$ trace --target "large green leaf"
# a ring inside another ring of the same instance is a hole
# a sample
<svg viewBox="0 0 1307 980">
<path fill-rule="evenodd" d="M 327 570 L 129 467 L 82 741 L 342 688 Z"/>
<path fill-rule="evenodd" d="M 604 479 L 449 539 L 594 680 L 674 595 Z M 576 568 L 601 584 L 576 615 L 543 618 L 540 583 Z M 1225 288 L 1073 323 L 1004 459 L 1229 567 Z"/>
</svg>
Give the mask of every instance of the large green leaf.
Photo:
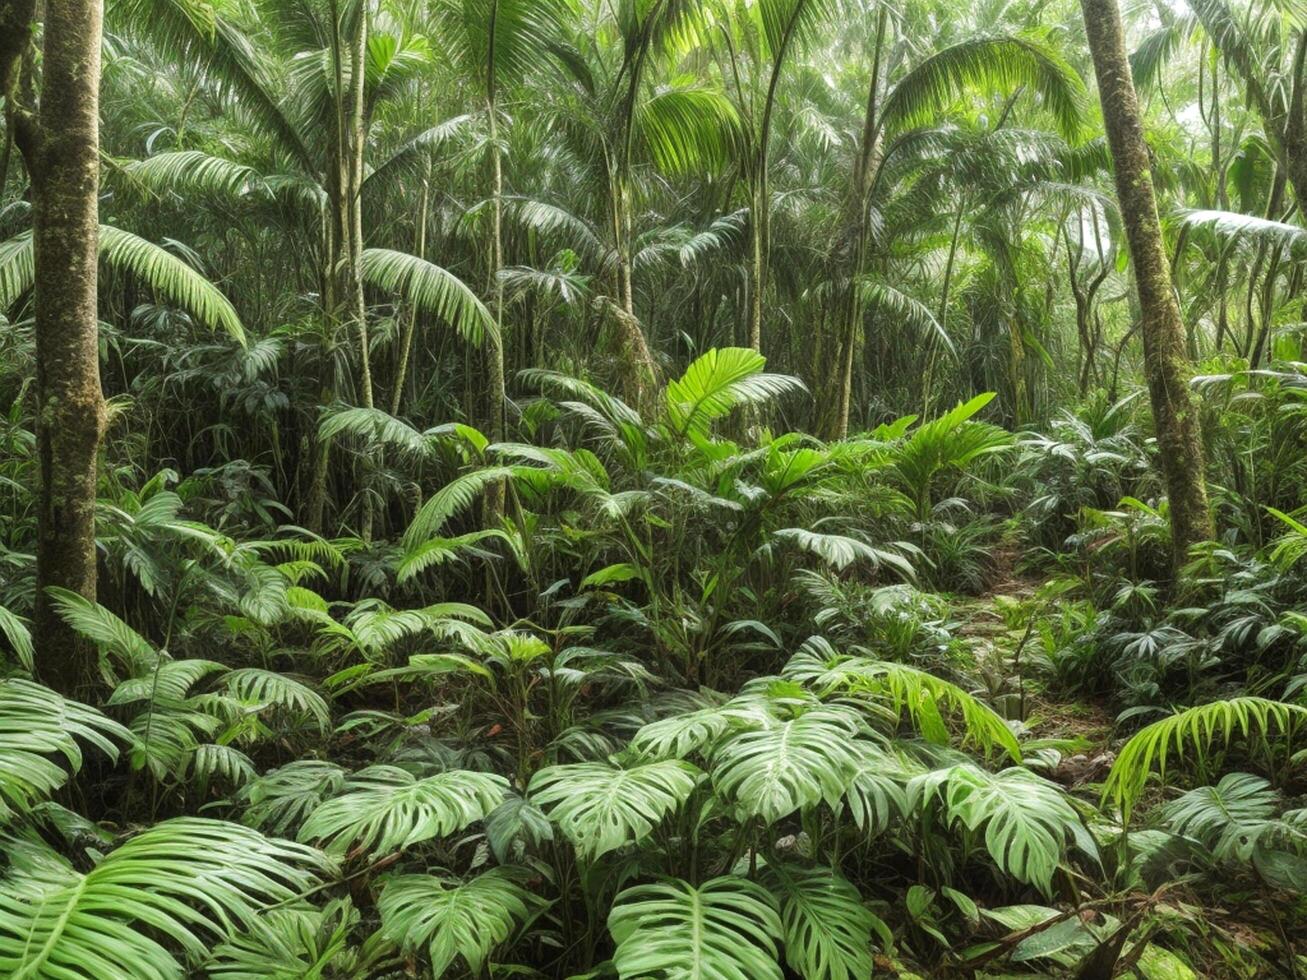
<svg viewBox="0 0 1307 980">
<path fill-rule="evenodd" d="M 362 257 L 362 276 L 368 283 L 387 293 L 399 296 L 413 307 L 446 321 L 468 340 L 477 343 L 496 334 L 495 320 L 483 303 L 462 280 L 452 273 L 419 257 L 388 249 L 373 248 L 364 250 Z"/>
<path fill-rule="evenodd" d="M 521 875 L 502 869 L 493 869 L 465 882 L 424 875 L 404 875 L 385 881 L 378 903 L 383 933 L 406 951 L 425 948 L 434 977 L 441 977 L 460 957 L 473 975 L 479 975 L 489 954 L 544 903 L 520 884 Z"/>
<path fill-rule="evenodd" d="M 245 330 L 232 304 L 216 286 L 185 262 L 160 246 L 115 226 L 101 224 L 99 235 L 100 260 L 108 268 L 132 277 L 159 297 L 189 314 L 203 326 L 223 331 L 241 343 L 245 344 Z M 31 232 L 27 232 L 0 246 L 0 311 L 10 306 L 36 281 Z"/>
<path fill-rule="evenodd" d="M 778 900 L 783 926 L 787 963 L 806 980 L 859 980 L 872 976 L 871 936 L 879 921 L 865 906 L 857 889 L 836 871 L 823 867 L 809 868 L 773 862 L 763 873 L 762 880 Z"/>
<path fill-rule="evenodd" d="M 770 824 L 800 809 L 808 809 L 823 801 L 833 807 L 837 805 L 860 762 L 855 746 L 860 723 L 850 710 L 831 707 L 813 707 L 797 717 L 784 720 L 769 717 L 759 729 L 741 731 L 721 741 L 712 754 L 712 778 L 716 792 L 734 803 L 741 815 L 758 817 Z"/>
<path fill-rule="evenodd" d="M 257 912 L 268 905 L 288 901 L 314 885 L 330 867 L 317 852 L 297 844 L 266 838 L 250 828 L 214 820 L 180 818 L 156 824 L 108 854 L 84 875 L 44 846 L 13 842 L 8 848 L 10 867 L 0 889 L 0 974 L 13 980 L 100 980 L 117 977 L 145 980 L 181 980 L 185 964 L 202 961 L 215 940 L 229 936 L 236 925 L 255 927 Z"/>
<path fill-rule="evenodd" d="M 1013 767 L 994 774 L 968 763 L 933 772 L 918 778 L 914 785 L 929 794 L 942 791 L 947 817 L 974 832 L 983 828 L 987 851 L 1001 870 L 1048 893 L 1068 838 L 1087 842 L 1080 819 L 1061 788 L 1023 768 Z"/>
<path fill-rule="evenodd" d="M 654 977 L 677 980 L 781 980 L 783 974 L 777 960 L 777 941 L 784 932 L 770 893 L 757 884 L 736 876 L 717 877 L 697 887 L 676 879 L 627 889 L 617 896 L 607 922 L 617 946 L 612 960 L 621 980 Z"/>
<path fill-rule="evenodd" d="M 501 803 L 508 785 L 504 778 L 494 774 L 457 770 L 418 779 L 406 771 L 390 766 L 375 766 L 352 779 L 345 793 L 318 805 L 299 832 L 300 841 L 322 841 L 330 854 L 345 854 L 351 847 L 384 852 L 401 850 L 434 838 L 450 835 L 485 817 Z"/>
<path fill-rule="evenodd" d="M 83 758 L 79 740 L 89 742 L 116 761 L 119 751 L 113 740 L 133 741 L 131 733 L 89 706 L 65 699 L 55 692 L 39 684 L 19 678 L 0 679 L 0 824 L 7 823 L 13 816 L 54 793 L 82 764 Z M 53 761 L 49 756 L 62 756 L 67 768 Z"/>
<path fill-rule="evenodd" d="M 676 760 L 667 760 L 621 769 L 602 763 L 582 763 L 549 767 L 536 774 L 529 785 L 532 802 L 546 809 L 551 820 L 558 824 L 583 858 L 593 860 L 628 843 L 636 843 L 646 838 L 661 820 L 686 801 L 702 775 L 694 765 Z"/>
<path fill-rule="evenodd" d="M 665 393 L 665 406 L 671 426 L 679 434 L 704 433 L 713 421 L 726 415 L 740 405 L 761 403 L 788 392 L 805 389 L 799 380 L 789 376 L 764 373 L 765 357 L 747 348 L 717 348 L 708 351 L 689 365 L 682 377 L 668 384 Z"/>
</svg>

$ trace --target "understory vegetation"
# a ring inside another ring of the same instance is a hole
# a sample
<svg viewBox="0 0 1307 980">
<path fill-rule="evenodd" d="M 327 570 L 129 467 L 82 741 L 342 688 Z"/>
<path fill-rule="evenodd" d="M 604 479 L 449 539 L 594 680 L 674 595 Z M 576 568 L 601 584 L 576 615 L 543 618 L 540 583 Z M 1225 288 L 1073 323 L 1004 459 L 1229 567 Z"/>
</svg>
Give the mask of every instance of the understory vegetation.
<svg viewBox="0 0 1307 980">
<path fill-rule="evenodd" d="M 1060 3 L 708 0 L 112 0 L 106 10 L 100 97 L 98 364 L 106 419 L 95 444 L 92 588 L 37 587 L 51 480 L 35 312 L 41 289 L 30 170 L 13 147 L 50 46 L 34 26 L 8 79 L 0 175 L 0 976 L 38 980 L 475 977 L 854 980 L 887 977 L 1288 978 L 1307 976 L 1307 394 L 1301 299 L 1307 240 L 1296 198 L 1307 23 L 1291 4 L 1196 0 L 1125 12 L 1175 299 L 1184 323 L 1184 380 L 1203 439 L 1191 462 L 1212 513 L 1206 540 L 1177 539 L 1141 307 L 1078 6 Z M 45 602 L 71 638 L 57 670 L 38 623 Z"/>
</svg>

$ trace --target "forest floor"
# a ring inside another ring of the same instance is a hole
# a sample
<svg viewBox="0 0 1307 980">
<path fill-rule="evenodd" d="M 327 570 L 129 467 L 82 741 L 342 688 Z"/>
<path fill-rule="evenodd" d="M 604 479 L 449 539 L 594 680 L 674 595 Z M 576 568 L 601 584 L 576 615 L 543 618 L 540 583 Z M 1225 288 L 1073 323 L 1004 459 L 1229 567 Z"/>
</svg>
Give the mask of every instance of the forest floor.
<svg viewBox="0 0 1307 980">
<path fill-rule="evenodd" d="M 1060 760 L 1043 774 L 1092 805 L 1098 805 L 1101 787 L 1123 738 L 1117 728 L 1114 709 L 1108 703 L 1046 691 L 1044 684 L 1021 671 L 1018 650 L 1028 669 L 1038 655 L 1038 637 L 1025 624 L 1048 614 L 1050 607 L 1035 600 L 1045 582 L 1019 568 L 1019 551 L 1002 546 L 995 554 L 993 571 L 986 591 L 976 596 L 950 596 L 950 622 L 954 635 L 962 640 L 967 651 L 964 663 L 988 689 L 990 700 L 1009 718 L 1023 717 L 1034 739 L 1070 743 L 1062 746 Z M 1226 956 L 1212 956 L 1216 949 L 1257 949 L 1273 963 L 1287 943 L 1298 949 L 1305 937 L 1283 935 L 1283 925 L 1271 916 L 1255 892 L 1197 893 L 1180 884 L 1164 902 L 1183 918 L 1195 916 L 1204 921 L 1200 929 L 1214 945 L 1206 950 L 1210 958 L 1199 967 L 1199 949 L 1189 950 L 1201 978 L 1250 978 L 1267 975 L 1234 966 Z M 1289 965 L 1277 976 L 1299 977 Z M 920 976 L 911 972 L 898 974 L 903 977 Z"/>
</svg>

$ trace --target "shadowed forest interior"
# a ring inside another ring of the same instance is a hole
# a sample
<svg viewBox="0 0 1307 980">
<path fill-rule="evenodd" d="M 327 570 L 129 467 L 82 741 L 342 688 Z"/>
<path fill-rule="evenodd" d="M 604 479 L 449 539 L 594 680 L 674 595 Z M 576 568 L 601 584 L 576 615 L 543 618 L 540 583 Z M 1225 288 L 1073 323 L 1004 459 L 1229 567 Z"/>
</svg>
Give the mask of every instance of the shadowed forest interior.
<svg viewBox="0 0 1307 980">
<path fill-rule="evenodd" d="M 38 980 L 501 978 L 728 980 L 1065 977 L 1083 979 L 1307 978 L 1307 5 L 1283 0 L 0 0 L 0 976 Z"/>
</svg>

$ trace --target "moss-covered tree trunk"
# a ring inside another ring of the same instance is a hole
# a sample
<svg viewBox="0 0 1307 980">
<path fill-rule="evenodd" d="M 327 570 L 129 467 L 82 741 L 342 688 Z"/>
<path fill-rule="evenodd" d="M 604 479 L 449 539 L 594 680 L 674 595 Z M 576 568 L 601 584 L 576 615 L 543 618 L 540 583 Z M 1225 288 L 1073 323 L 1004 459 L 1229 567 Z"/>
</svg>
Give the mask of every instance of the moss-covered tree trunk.
<svg viewBox="0 0 1307 980">
<path fill-rule="evenodd" d="M 1140 305 L 1145 367 L 1164 477 L 1170 502 L 1174 554 L 1178 565 L 1190 545 L 1211 537 L 1213 529 L 1204 480 L 1200 425 L 1195 402 L 1188 388 L 1184 331 L 1167 264 L 1138 102 L 1125 49 L 1118 0 L 1080 0 L 1094 65 L 1109 144 L 1114 163 L 1116 187 L 1133 266 Z"/>
<path fill-rule="evenodd" d="M 40 483 L 36 576 L 35 637 L 38 673 L 45 682 L 65 693 L 76 693 L 88 680 L 93 662 L 89 648 L 59 616 L 47 591 L 51 586 L 68 589 L 94 600 L 96 593 L 95 503 L 97 458 L 106 418 L 99 373 L 97 295 L 99 158 L 98 105 L 102 11 L 99 0 L 45 0 L 39 110 L 25 105 L 10 118 L 32 180 L 34 232 L 37 437 Z"/>
</svg>

